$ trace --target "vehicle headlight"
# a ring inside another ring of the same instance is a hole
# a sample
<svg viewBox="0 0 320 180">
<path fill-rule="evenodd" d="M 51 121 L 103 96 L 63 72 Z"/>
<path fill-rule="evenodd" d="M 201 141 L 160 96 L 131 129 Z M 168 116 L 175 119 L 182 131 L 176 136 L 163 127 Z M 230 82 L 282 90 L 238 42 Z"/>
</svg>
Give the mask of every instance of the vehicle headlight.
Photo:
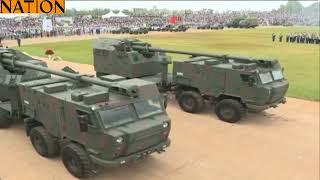
<svg viewBox="0 0 320 180">
<path fill-rule="evenodd" d="M 117 143 L 122 143 L 123 142 L 123 138 L 122 137 L 118 137 L 116 140 Z"/>
<path fill-rule="evenodd" d="M 169 125 L 166 121 L 163 125 L 163 128 L 167 128 Z"/>
</svg>

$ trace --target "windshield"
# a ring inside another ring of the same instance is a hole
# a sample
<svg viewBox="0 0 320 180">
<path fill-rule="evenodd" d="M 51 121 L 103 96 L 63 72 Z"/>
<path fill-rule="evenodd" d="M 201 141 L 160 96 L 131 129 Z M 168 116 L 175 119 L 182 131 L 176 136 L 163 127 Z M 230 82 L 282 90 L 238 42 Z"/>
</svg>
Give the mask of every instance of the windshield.
<svg viewBox="0 0 320 180">
<path fill-rule="evenodd" d="M 134 103 L 134 106 L 138 115 L 139 118 L 144 118 L 155 114 L 162 113 L 163 111 L 160 102 L 161 101 L 157 98 L 158 99 L 154 99 L 143 101 L 139 101 L 141 102 Z"/>
<path fill-rule="evenodd" d="M 263 73 L 259 74 L 259 76 L 263 85 L 264 84 L 274 81 L 273 80 L 270 72 L 265 72 L 267 73 Z"/>
<path fill-rule="evenodd" d="M 277 71 L 272 71 L 272 73 L 274 80 L 279 80 L 283 79 L 283 75 L 281 70 L 275 70 Z"/>
<path fill-rule="evenodd" d="M 99 111 L 99 114 L 102 120 L 105 127 L 107 128 L 112 126 L 116 126 L 127 122 L 133 121 L 132 115 L 130 111 L 129 106 L 120 106 L 122 107 L 117 107 L 112 109 L 104 110 Z"/>
</svg>

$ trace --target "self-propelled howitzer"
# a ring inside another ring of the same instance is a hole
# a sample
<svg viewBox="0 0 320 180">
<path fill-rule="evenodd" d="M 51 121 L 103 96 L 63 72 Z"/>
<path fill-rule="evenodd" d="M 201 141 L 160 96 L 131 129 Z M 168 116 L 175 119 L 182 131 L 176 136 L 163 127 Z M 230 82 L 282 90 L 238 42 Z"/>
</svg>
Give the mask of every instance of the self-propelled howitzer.
<svg viewBox="0 0 320 180">
<path fill-rule="evenodd" d="M 224 121 L 234 123 L 241 119 L 247 111 L 259 112 L 286 102 L 285 95 L 289 86 L 288 81 L 284 78 L 283 69 L 277 60 L 269 59 L 252 58 L 227 55 L 219 55 L 204 53 L 166 49 L 154 48 L 148 43 L 133 39 L 98 39 L 94 47 L 94 66 L 97 72 L 97 76 L 108 74 L 115 74 L 123 76 L 127 78 L 140 78 L 157 83 L 159 89 L 162 93 L 173 92 L 180 106 L 184 111 L 192 113 L 200 112 L 204 107 L 205 101 L 209 101 L 214 107 L 216 113 L 219 118 Z M 173 62 L 172 74 L 168 74 L 168 64 L 171 63 L 171 58 L 165 53 L 174 53 L 190 55 L 191 57 Z"/>
<path fill-rule="evenodd" d="M 15 119 L 24 121 L 26 131 L 35 149 L 41 156 L 48 157 L 56 156 L 61 152 L 63 163 L 70 173 L 79 178 L 87 176 L 95 166 L 118 166 L 135 161 L 155 152 L 163 152 L 170 144 L 169 136 L 170 128 L 170 119 L 166 113 L 161 95 L 154 84 L 140 79 L 128 79 L 115 75 L 104 76 L 99 79 L 79 74 L 66 67 L 64 71 L 58 71 L 49 69 L 32 58 L 26 59 L 19 58 L 12 50 L 0 49 L 0 85 L 9 87 L 4 91 L 15 92 L 7 98 L 0 99 L 0 128 L 6 127 Z M 43 72 L 39 74 L 30 73 L 30 71 Z M 23 79 L 26 74 L 33 78 Z M 51 77 L 49 74 L 57 75 Z"/>
</svg>

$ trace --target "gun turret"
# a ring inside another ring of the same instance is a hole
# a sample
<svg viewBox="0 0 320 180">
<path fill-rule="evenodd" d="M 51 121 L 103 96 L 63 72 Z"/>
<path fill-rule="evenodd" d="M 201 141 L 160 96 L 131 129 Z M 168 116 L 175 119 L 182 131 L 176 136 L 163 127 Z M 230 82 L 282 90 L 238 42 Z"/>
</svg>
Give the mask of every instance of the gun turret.
<svg viewBox="0 0 320 180">
<path fill-rule="evenodd" d="M 46 67 L 40 65 L 36 65 L 28 62 L 28 60 L 24 61 L 21 61 L 17 59 L 14 55 L 6 51 L 0 51 L 0 62 L 3 67 L 12 73 L 17 74 L 18 74 L 24 71 L 24 69 L 29 69 L 42 72 L 44 73 L 56 75 L 62 77 L 68 78 L 79 82 L 82 83 L 92 84 L 97 85 L 108 88 L 112 91 L 116 90 L 122 94 L 128 95 L 133 97 L 137 95 L 137 90 L 133 87 L 124 87 L 117 82 L 106 81 L 86 75 L 70 72 L 71 71 L 68 72 L 60 70 L 53 70 Z"/>
<path fill-rule="evenodd" d="M 115 74 L 129 78 L 137 78 L 156 75 L 161 73 L 163 77 L 163 81 L 166 81 L 167 77 L 167 65 L 171 63 L 171 58 L 164 53 L 155 52 L 139 50 L 139 51 L 132 49 L 132 45 L 145 48 L 146 47 L 150 47 L 151 45 L 145 42 L 133 39 L 134 40 L 124 39 L 126 40 L 118 39 L 100 39 L 95 42 L 93 54 L 94 54 L 94 66 L 98 76 L 109 74 Z"/>
</svg>

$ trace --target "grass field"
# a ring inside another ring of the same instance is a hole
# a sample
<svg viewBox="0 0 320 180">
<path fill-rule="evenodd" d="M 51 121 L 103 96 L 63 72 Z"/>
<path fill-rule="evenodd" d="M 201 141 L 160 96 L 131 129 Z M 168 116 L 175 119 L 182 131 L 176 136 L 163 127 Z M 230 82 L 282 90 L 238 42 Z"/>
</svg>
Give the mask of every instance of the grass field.
<svg viewBox="0 0 320 180">
<path fill-rule="evenodd" d="M 240 29 L 229 29 L 221 31 L 192 32 L 184 33 L 167 33 L 142 36 L 138 38 L 150 42 L 154 47 L 169 48 L 180 50 L 184 50 L 222 54 L 229 54 L 245 56 L 269 58 L 278 59 L 285 69 L 285 74 L 290 83 L 290 87 L 287 95 L 291 97 L 295 97 L 299 98 L 319 101 L 319 45 L 276 43 L 271 43 L 271 34 L 274 32 L 279 34 L 280 32 L 284 34 L 292 32 L 319 32 L 319 27 L 278 27 L 280 28 L 270 27 L 272 28 Z M 92 64 L 93 60 L 92 50 L 93 40 L 84 40 L 80 41 L 75 41 L 59 43 L 52 43 L 29 45 L 24 46 L 19 49 L 36 56 L 44 56 L 44 51 L 49 48 L 54 50 L 56 54 L 66 60 L 79 63 Z M 176 60 L 186 57 L 179 55 L 172 55 L 173 59 Z"/>
</svg>

